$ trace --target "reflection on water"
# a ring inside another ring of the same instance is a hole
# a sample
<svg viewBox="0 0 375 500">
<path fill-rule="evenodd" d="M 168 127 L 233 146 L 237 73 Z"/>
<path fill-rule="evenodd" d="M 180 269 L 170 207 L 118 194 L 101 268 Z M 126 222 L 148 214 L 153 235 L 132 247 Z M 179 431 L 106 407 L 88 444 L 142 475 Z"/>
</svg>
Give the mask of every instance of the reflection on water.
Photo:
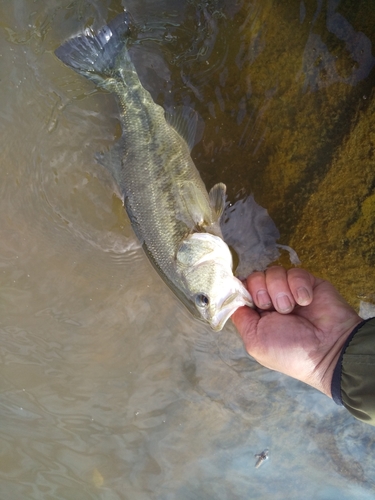
<svg viewBox="0 0 375 500">
<path fill-rule="evenodd" d="M 0 55 L 1 59 L 0 130 L 2 136 L 0 275 L 1 444 L 0 449 L 1 498 L 42 499 L 186 499 L 301 498 L 330 499 L 374 498 L 374 431 L 334 406 L 326 397 L 293 380 L 263 369 L 246 356 L 231 324 L 217 335 L 190 317 L 150 267 L 136 241 L 107 174 L 93 160 L 95 151 L 109 148 L 119 131 L 114 100 L 59 63 L 52 52 L 63 40 L 90 24 L 97 28 L 121 10 L 120 2 L 14 1 L 0 6 Z M 253 192 L 258 203 L 267 208 L 281 233 L 281 242 L 295 247 L 305 267 L 332 280 L 356 307 L 360 297 L 373 297 L 374 272 L 375 101 L 372 90 L 374 83 L 374 8 L 372 2 L 329 2 L 223 1 L 132 0 L 125 3 L 142 29 L 131 50 L 142 79 L 157 101 L 167 106 L 182 102 L 195 106 L 206 123 L 203 138 L 194 151 L 195 161 L 209 187 L 220 180 L 227 183 L 231 199 Z M 270 459 L 256 470 L 254 456 L 269 448 Z"/>
</svg>

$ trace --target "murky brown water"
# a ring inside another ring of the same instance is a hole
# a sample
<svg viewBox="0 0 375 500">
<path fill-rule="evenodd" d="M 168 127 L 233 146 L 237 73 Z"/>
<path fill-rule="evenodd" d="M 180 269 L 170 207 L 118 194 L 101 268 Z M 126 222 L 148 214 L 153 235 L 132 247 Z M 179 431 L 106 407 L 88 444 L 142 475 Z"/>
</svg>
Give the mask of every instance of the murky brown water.
<svg viewBox="0 0 375 500">
<path fill-rule="evenodd" d="M 94 153 L 111 145 L 119 131 L 114 100 L 59 63 L 52 52 L 63 40 L 90 24 L 98 27 L 121 10 L 120 2 L 46 1 L 14 0 L 0 3 L 0 131 L 1 135 L 0 206 L 0 375 L 0 499 L 223 499 L 301 499 L 346 499 L 374 497 L 374 429 L 356 421 L 321 394 L 293 380 L 263 369 L 246 356 L 231 324 L 217 335 L 191 318 L 150 267 L 136 241 L 120 201 L 114 196 L 110 179 L 94 161 Z M 195 2 L 132 0 L 126 4 L 138 22 L 147 26 L 132 50 L 141 78 L 160 103 L 193 103 L 205 121 L 205 132 L 193 155 L 208 186 L 220 181 L 226 182 L 231 196 L 253 192 L 257 201 L 268 209 L 281 231 L 281 242 L 294 246 L 307 268 L 332 280 L 356 307 L 359 294 L 374 294 L 375 122 L 374 81 L 375 3 L 366 1 L 290 2 L 267 1 Z M 268 448 L 270 459 L 257 470 L 254 455 Z"/>
</svg>

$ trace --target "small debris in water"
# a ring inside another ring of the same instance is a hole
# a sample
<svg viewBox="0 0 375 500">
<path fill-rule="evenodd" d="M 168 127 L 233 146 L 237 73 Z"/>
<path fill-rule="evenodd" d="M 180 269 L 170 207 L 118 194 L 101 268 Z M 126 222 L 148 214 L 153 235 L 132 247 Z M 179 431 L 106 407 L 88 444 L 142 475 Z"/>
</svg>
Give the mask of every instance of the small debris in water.
<svg viewBox="0 0 375 500">
<path fill-rule="evenodd" d="M 258 454 L 255 454 L 255 458 L 257 458 L 257 460 L 255 464 L 255 468 L 259 468 L 269 457 L 269 451 L 270 450 L 266 449 L 265 450 Z"/>
<path fill-rule="evenodd" d="M 96 467 L 93 471 L 92 478 L 93 483 L 96 488 L 100 488 L 104 483 L 104 479 L 102 475 L 98 469 Z"/>
</svg>

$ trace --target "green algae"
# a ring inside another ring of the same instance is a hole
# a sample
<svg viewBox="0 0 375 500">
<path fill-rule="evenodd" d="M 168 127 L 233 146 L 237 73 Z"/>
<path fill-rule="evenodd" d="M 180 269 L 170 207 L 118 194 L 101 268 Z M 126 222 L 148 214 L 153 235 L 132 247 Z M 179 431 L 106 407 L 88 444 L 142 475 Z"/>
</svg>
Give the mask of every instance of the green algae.
<svg viewBox="0 0 375 500">
<path fill-rule="evenodd" d="M 298 253 L 303 266 L 315 274 L 331 281 L 354 307 L 358 306 L 359 296 L 373 294 L 375 286 L 375 196 L 375 106 L 373 89 L 375 85 L 374 55 L 375 29 L 375 2 L 328 2 L 320 7 L 315 1 L 304 2 L 304 11 L 298 3 L 270 0 L 262 3 L 243 4 L 228 33 L 226 44 L 222 41 L 222 48 L 226 47 L 226 74 L 224 82 L 220 71 L 209 73 L 211 92 L 205 91 L 205 99 L 210 102 L 210 113 L 202 106 L 200 110 L 206 121 L 206 129 L 196 162 L 209 186 L 220 180 L 227 184 L 229 195 L 232 199 L 238 194 L 253 193 L 257 202 L 268 209 L 281 233 L 280 242 L 291 245 Z M 214 53 L 208 61 L 211 66 L 218 66 Z M 197 87 L 202 88 L 202 81 L 196 78 Z M 244 111 L 240 120 L 241 104 Z"/>
<path fill-rule="evenodd" d="M 320 80 L 321 87 L 312 92 L 303 92 L 297 81 L 293 83 L 289 78 L 290 88 L 284 93 L 286 102 L 297 103 L 293 120 L 283 117 L 285 106 L 274 105 L 272 121 L 276 120 L 280 124 L 272 139 L 277 145 L 277 150 L 268 157 L 267 173 L 265 180 L 278 201 L 269 203 L 270 211 L 283 216 L 275 217 L 281 230 L 298 253 L 304 267 L 316 274 L 330 280 L 353 306 L 358 306 L 358 295 L 373 292 L 375 285 L 375 200 L 374 196 L 375 178 L 374 146 L 375 142 L 375 109 L 374 94 L 371 89 L 375 82 L 374 70 L 362 81 L 353 86 L 342 80 L 358 69 L 356 65 L 349 66 L 351 59 L 345 46 L 341 43 L 334 44 L 331 34 L 321 38 L 326 40 L 328 49 L 334 55 L 337 74 L 328 84 L 324 85 L 325 72 Z M 301 47 L 295 46 L 294 59 L 301 51 Z M 273 70 L 282 78 L 283 73 L 279 67 Z M 367 24 L 368 18 L 361 17 Z"/>
<path fill-rule="evenodd" d="M 324 178 L 310 197 L 296 226 L 290 242 L 297 250 L 304 265 L 313 272 L 333 282 L 341 292 L 354 306 L 358 306 L 358 296 L 372 294 L 375 286 L 375 197 L 374 193 L 375 179 L 375 160 L 374 155 L 375 133 L 375 102 L 372 97 L 370 105 L 366 111 L 360 113 L 357 122 L 343 143 Z"/>
</svg>

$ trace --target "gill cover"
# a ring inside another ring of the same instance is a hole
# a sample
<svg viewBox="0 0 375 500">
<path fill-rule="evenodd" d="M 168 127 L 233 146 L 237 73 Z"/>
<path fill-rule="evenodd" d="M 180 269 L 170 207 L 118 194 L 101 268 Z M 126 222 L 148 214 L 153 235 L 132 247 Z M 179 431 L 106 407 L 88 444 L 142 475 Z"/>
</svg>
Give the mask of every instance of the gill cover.
<svg viewBox="0 0 375 500">
<path fill-rule="evenodd" d="M 229 248 L 221 238 L 208 233 L 194 233 L 188 237 L 181 243 L 176 256 L 176 261 L 182 278 L 193 302 L 202 319 L 208 322 L 213 329 L 217 331 L 222 329 L 225 323 L 238 307 L 245 305 L 254 306 L 250 295 L 239 280 L 233 276 L 232 267 L 232 258 Z"/>
</svg>

